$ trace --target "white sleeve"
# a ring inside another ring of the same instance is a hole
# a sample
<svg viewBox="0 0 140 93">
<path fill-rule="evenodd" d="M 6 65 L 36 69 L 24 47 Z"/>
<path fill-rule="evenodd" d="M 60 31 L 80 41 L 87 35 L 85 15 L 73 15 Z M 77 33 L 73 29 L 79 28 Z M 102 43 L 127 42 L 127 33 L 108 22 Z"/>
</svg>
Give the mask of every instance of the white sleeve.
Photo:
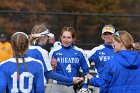
<svg viewBox="0 0 140 93">
<path fill-rule="evenodd" d="M 49 72 L 49 70 L 52 70 L 52 66 L 51 65 L 49 55 L 47 50 L 43 49 L 39 52 L 41 52 L 46 66 Z"/>
<path fill-rule="evenodd" d="M 90 67 L 90 63 L 87 57 L 87 55 L 85 51 L 86 50 L 81 49 L 83 48 L 77 48 L 79 47 L 75 46 L 75 49 L 78 50 L 83 54 L 88 65 L 88 67 Z"/>
<path fill-rule="evenodd" d="M 100 50 L 104 48 L 104 45 L 100 45 L 100 46 L 95 47 L 91 50 L 87 52 L 87 56 L 88 58 L 94 54 L 97 50 Z"/>
</svg>

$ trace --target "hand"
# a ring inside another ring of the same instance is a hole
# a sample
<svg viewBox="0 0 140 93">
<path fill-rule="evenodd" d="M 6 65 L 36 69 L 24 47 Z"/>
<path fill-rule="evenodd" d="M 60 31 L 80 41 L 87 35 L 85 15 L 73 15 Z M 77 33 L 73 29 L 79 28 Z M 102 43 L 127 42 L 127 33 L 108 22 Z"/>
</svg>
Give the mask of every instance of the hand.
<svg viewBox="0 0 140 93">
<path fill-rule="evenodd" d="M 93 76 L 89 74 L 88 74 L 85 76 L 89 79 L 93 78 Z"/>
<path fill-rule="evenodd" d="M 51 63 L 53 70 L 56 70 L 57 62 L 57 61 L 54 57 L 51 59 Z"/>
<path fill-rule="evenodd" d="M 82 77 L 81 77 L 73 77 L 73 82 L 76 84 L 84 80 L 83 79 Z"/>
</svg>

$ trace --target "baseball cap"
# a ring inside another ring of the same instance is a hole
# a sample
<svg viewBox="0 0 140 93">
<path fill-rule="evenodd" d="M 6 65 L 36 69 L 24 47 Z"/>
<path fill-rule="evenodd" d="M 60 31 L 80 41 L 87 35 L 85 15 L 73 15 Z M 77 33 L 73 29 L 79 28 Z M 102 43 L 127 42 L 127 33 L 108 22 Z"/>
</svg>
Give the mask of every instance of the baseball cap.
<svg viewBox="0 0 140 93">
<path fill-rule="evenodd" d="M 113 34 L 114 32 L 115 34 L 115 29 L 113 25 L 105 25 L 102 30 L 102 34 L 106 32 L 109 32 Z"/>
<path fill-rule="evenodd" d="M 3 33 L 1 33 L 0 36 L 0 41 L 6 41 L 7 39 L 6 35 Z"/>
<path fill-rule="evenodd" d="M 51 33 L 50 32 L 48 29 L 40 33 L 30 35 L 34 37 L 47 36 L 53 36 L 55 34 Z"/>
</svg>

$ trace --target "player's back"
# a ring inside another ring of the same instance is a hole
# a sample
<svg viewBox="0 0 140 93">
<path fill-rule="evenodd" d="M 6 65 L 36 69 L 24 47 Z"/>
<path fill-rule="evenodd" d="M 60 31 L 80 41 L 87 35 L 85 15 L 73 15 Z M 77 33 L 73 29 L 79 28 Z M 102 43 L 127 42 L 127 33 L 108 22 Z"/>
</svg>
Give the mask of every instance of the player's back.
<svg viewBox="0 0 140 93">
<path fill-rule="evenodd" d="M 48 55 L 48 51 L 44 49 L 39 46 L 30 46 L 28 51 L 27 54 L 29 56 L 36 59 L 40 60 L 43 64 L 44 68 L 44 72 L 52 70 L 52 69 Z"/>
<path fill-rule="evenodd" d="M 1 67 L 0 67 L 2 72 L 5 74 L 7 86 L 7 92 L 5 93 L 44 93 L 44 79 L 43 70 L 43 66 L 41 62 L 41 61 L 34 59 L 30 57 L 25 57 L 26 67 L 24 64 L 22 58 L 18 58 L 19 66 L 18 66 L 16 62 L 16 58 L 12 58 L 8 60 L 4 61 L 6 62 L 1 63 Z M 20 72 L 20 77 L 19 75 Z"/>
</svg>

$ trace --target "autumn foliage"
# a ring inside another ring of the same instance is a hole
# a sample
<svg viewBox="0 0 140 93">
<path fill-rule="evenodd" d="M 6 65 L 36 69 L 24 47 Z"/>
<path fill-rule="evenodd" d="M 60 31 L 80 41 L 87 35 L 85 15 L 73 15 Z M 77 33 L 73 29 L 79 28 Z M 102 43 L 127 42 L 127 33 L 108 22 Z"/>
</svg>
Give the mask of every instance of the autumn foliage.
<svg viewBox="0 0 140 93">
<path fill-rule="evenodd" d="M 99 43 L 100 35 L 99 31 L 100 31 L 103 25 L 108 24 L 114 24 L 117 30 L 124 29 L 132 32 L 136 37 L 140 36 L 138 31 L 140 31 L 139 22 L 140 22 L 140 18 L 138 17 L 122 17 L 102 16 L 88 16 L 90 15 L 84 16 L 63 15 L 52 15 L 46 14 L 51 12 L 56 13 L 66 13 L 87 14 L 139 14 L 140 12 L 140 8 L 139 3 L 140 5 L 140 0 L 1 0 L 0 3 L 0 31 L 3 31 L 9 33 L 7 34 L 11 34 L 17 31 L 21 31 L 25 32 L 29 34 L 31 29 L 32 29 L 33 25 L 41 23 L 43 23 L 47 24 L 49 28 L 53 30 L 55 34 L 58 34 L 61 28 L 66 25 L 74 26 L 78 34 L 78 38 L 80 38 L 80 42 L 84 42 L 88 43 L 92 41 L 93 42 Z M 94 40 L 88 37 L 93 37 L 95 36 L 97 40 Z M 15 12 L 10 12 L 8 11 L 17 11 Z M 24 13 L 18 13 L 22 11 Z"/>
</svg>

